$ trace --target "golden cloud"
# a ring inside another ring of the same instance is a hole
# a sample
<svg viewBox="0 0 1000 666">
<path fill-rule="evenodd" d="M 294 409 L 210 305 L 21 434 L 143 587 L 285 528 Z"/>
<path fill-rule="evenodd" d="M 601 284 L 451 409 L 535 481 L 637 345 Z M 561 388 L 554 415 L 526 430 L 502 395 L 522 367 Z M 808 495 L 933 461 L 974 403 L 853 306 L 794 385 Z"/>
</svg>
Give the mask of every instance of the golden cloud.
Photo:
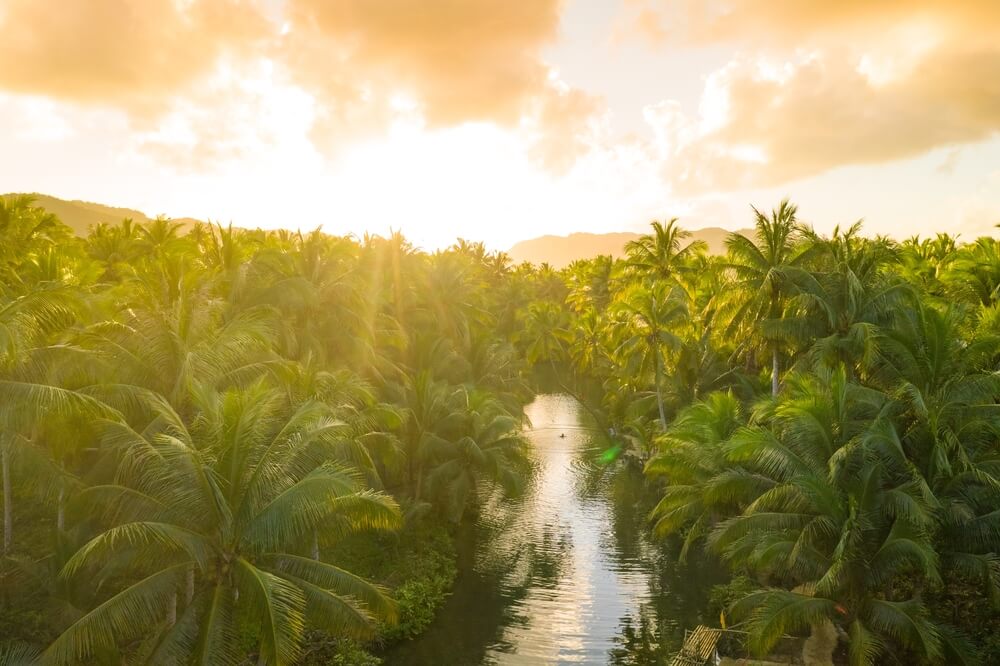
<svg viewBox="0 0 1000 666">
<path fill-rule="evenodd" d="M 62 0 L 52 3 L 29 0 L 0 0 L 0 87 L 9 91 L 40 95 L 62 100 L 122 107 L 131 112 L 155 113 L 169 95 L 176 94 L 212 72 L 223 56 L 244 57 L 267 35 L 267 23 L 254 4 L 243 0 L 200 0 L 188 3 L 171 0 Z"/>
<path fill-rule="evenodd" d="M 835 2 L 805 2 L 801 0 L 727 0 L 723 2 L 706 2 L 702 0 L 628 0 L 623 25 L 632 26 L 638 34 L 653 42 L 716 43 L 726 41 L 775 48 L 801 47 L 826 37 L 842 40 L 846 38 L 876 38 L 884 29 L 915 21 L 928 22 L 949 30 L 973 30 L 977 35 L 989 30 L 995 37 L 1000 19 L 1000 3 L 991 0 L 842 0 Z"/>
<path fill-rule="evenodd" d="M 448 125 L 471 120 L 486 120 L 509 124 L 517 123 L 526 106 L 546 85 L 548 70 L 539 57 L 541 49 L 557 37 L 561 0 L 533 0 L 527 3 L 502 0 L 340 0 L 334 3 L 317 0 L 289 0 L 287 14 L 292 26 L 286 36 L 291 53 L 302 43 L 320 42 L 327 57 L 296 60 L 295 73 L 307 84 L 319 84 L 322 89 L 332 74 L 338 80 L 337 69 L 346 68 L 355 95 L 390 97 L 399 94 L 416 99 L 429 125 Z M 334 89 L 334 102 L 341 103 L 343 83 Z"/>
<path fill-rule="evenodd" d="M 480 121 L 524 129 L 531 137 L 531 155 L 545 167 L 557 172 L 565 172 L 586 149 L 591 122 L 602 109 L 598 98 L 553 81 L 540 51 L 557 37 L 562 0 L 533 0 L 527 3 L 498 0 L 342 0 L 334 4 L 318 0 L 290 0 L 285 12 L 289 23 L 282 43 L 280 60 L 286 64 L 292 80 L 312 92 L 318 101 L 313 137 L 323 146 L 380 132 L 395 116 L 416 115 L 430 128 Z"/>
<path fill-rule="evenodd" d="M 789 0 L 738 0 L 726 4 L 726 12 L 713 11 L 702 3 L 671 3 L 671 28 L 664 21 L 656 26 L 670 36 L 683 25 L 688 42 L 709 43 L 724 40 L 744 43 L 743 54 L 709 77 L 699 118 L 687 119 L 673 105 L 665 104 L 651 108 L 647 116 L 656 131 L 668 179 L 689 192 L 774 185 L 851 164 L 870 164 L 914 157 L 935 148 L 987 139 L 1000 129 L 1000 2 L 864 2 L 806 3 Z"/>
<path fill-rule="evenodd" d="M 218 113 L 194 107 L 232 91 L 232 78 L 257 69 L 257 63 L 270 63 L 278 87 L 290 82 L 314 97 L 312 137 L 322 149 L 382 131 L 399 115 L 416 115 L 431 128 L 481 121 L 540 132 L 536 153 L 541 163 L 563 167 L 579 153 L 581 144 L 573 132 L 586 130 L 587 114 L 597 109 L 593 98 L 580 91 L 565 90 L 552 80 L 540 52 L 557 37 L 563 0 L 336 0 L 286 0 L 280 4 L 256 0 L 62 0 L 57 5 L 33 0 L 0 0 L 0 90 L 124 110 L 140 132 L 156 135 L 183 113 L 185 141 L 172 150 L 169 139 L 144 142 L 161 156 L 186 153 L 206 141 L 201 152 L 213 159 L 230 152 L 240 141 L 231 128 L 212 127 Z M 266 102 L 248 98 L 247 103 L 266 107 Z"/>
</svg>

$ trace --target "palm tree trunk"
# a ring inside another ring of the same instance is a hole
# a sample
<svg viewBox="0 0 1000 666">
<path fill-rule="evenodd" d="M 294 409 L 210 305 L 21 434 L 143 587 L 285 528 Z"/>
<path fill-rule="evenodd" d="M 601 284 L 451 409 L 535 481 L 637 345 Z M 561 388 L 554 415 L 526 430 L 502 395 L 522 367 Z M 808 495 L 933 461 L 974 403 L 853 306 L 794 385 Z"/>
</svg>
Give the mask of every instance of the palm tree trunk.
<svg viewBox="0 0 1000 666">
<path fill-rule="evenodd" d="M 2 470 L 3 512 L 3 554 L 9 553 L 12 545 L 13 529 L 12 498 L 12 492 L 10 476 L 9 455 L 6 439 L 0 443 L 0 466 Z"/>
<path fill-rule="evenodd" d="M 193 566 L 187 570 L 185 578 L 185 607 L 189 606 L 193 601 L 195 584 L 195 572 Z"/>
<path fill-rule="evenodd" d="M 168 605 L 167 624 L 171 627 L 175 624 L 177 620 L 178 600 L 178 596 L 175 590 L 171 595 Z"/>
<path fill-rule="evenodd" d="M 313 560 L 319 561 L 320 557 L 319 543 L 318 538 L 318 531 L 314 529 L 312 536 L 312 541 L 311 554 Z"/>
<path fill-rule="evenodd" d="M 654 356 L 656 391 L 656 393 L 660 420 L 662 429 L 666 431 L 667 425 L 663 400 L 661 384 L 662 372 L 658 349 L 653 350 Z"/>
<path fill-rule="evenodd" d="M 65 504 L 64 500 L 65 496 L 65 489 L 61 481 L 57 501 L 57 519 L 56 524 L 58 532 L 63 532 L 65 525 Z"/>
<path fill-rule="evenodd" d="M 777 396 L 779 391 L 779 384 L 780 362 L 779 353 L 777 343 L 774 343 L 772 347 L 772 396 Z"/>
</svg>

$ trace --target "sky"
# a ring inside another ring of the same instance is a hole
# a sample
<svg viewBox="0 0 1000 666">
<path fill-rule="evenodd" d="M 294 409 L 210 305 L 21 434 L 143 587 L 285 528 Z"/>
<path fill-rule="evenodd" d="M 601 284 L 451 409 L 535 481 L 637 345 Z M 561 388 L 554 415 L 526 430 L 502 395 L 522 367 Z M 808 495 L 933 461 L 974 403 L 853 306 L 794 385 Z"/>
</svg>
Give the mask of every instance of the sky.
<svg viewBox="0 0 1000 666">
<path fill-rule="evenodd" d="M 444 248 L 460 236 L 499 249 L 538 235 L 643 230 L 651 220 L 678 217 L 686 228 L 752 226 L 751 205 L 767 210 L 787 196 L 799 205 L 800 217 L 824 233 L 864 218 L 866 233 L 903 237 L 947 231 L 967 240 L 995 231 L 1000 211 L 1000 2 L 990 0 L 352 0 L 0 0 L 0 191 L 36 192 L 139 209 L 150 215 L 201 218 L 245 227 L 323 229 L 331 233 L 384 233 L 398 228 L 424 249 Z"/>
</svg>

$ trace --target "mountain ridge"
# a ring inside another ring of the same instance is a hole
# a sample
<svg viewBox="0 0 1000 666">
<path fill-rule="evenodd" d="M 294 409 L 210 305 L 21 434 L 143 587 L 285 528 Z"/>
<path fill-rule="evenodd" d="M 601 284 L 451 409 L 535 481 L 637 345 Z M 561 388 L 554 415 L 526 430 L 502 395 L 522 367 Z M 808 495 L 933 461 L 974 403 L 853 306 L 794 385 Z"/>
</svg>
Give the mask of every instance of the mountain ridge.
<svg viewBox="0 0 1000 666">
<path fill-rule="evenodd" d="M 602 255 L 610 255 L 616 259 L 624 256 L 626 243 L 638 238 L 644 234 L 637 232 L 613 232 L 603 233 L 575 232 L 568 235 L 545 235 L 515 243 L 507 252 L 517 264 L 526 261 L 536 264 L 547 263 L 556 268 L 562 268 L 579 259 L 587 259 Z M 686 229 L 692 233 L 690 241 L 700 240 L 706 242 L 712 254 L 725 254 L 725 239 L 733 232 L 719 227 L 706 227 L 699 229 Z M 740 229 L 734 233 L 753 234 L 753 229 Z"/>
<path fill-rule="evenodd" d="M 153 218 L 138 210 L 79 200 L 69 200 L 31 191 L 31 193 L 9 193 L 0 195 L 4 198 L 24 195 L 32 197 L 35 205 L 55 215 L 78 236 L 86 236 L 91 228 L 101 223 L 116 225 L 126 218 L 130 218 L 137 223 L 153 222 Z M 182 218 L 169 218 L 174 222 L 180 223 L 186 228 L 199 221 L 193 218 L 184 217 Z"/>
</svg>

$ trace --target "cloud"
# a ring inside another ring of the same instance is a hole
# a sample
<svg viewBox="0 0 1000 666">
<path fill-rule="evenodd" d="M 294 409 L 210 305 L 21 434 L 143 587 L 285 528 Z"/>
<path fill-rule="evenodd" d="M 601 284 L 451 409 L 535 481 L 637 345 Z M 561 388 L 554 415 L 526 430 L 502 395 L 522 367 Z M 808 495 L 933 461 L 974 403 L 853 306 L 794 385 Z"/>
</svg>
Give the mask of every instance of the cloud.
<svg viewBox="0 0 1000 666">
<path fill-rule="evenodd" d="M 978 34 L 994 32 L 1000 16 L 1000 4 L 991 0 L 885 0 L 881 2 L 862 0 L 843 0 L 836 2 L 803 2 L 799 0 L 727 0 L 723 2 L 706 2 L 702 0 L 628 0 L 622 25 L 630 25 L 652 41 L 694 44 L 716 44 L 726 42 L 770 48 L 786 48 L 827 39 L 842 40 L 845 36 L 861 40 L 875 39 L 902 24 L 920 22 L 933 24 L 941 29 L 959 32 L 971 30 Z"/>
<path fill-rule="evenodd" d="M 697 117 L 688 117 L 668 101 L 648 108 L 646 115 L 655 132 L 667 179 L 686 192 L 776 185 L 851 164 L 874 164 L 917 156 L 935 148 L 983 140 L 1000 130 L 1000 40 L 995 39 L 1000 21 L 1000 3 L 972 2 L 801 3 L 788 0 L 738 0 L 726 4 L 727 12 L 713 12 L 700 3 L 673 3 L 672 31 L 684 25 L 688 40 L 697 44 L 729 39 L 743 44 L 742 51 L 724 67 L 709 75 Z"/>
<path fill-rule="evenodd" d="M 254 121 L 246 114 L 267 109 L 271 102 L 232 83 L 233 72 L 256 71 L 262 62 L 272 68 L 270 84 L 277 89 L 299 88 L 312 98 L 310 138 L 327 154 L 336 153 L 348 142 L 383 134 L 398 118 L 414 119 L 430 129 L 487 121 L 534 136 L 535 156 L 542 163 L 562 170 L 581 152 L 591 115 L 601 111 L 596 98 L 558 83 L 541 52 L 557 38 L 563 0 L 336 0 L 61 0 L 58 9 L 33 0 L 0 0 L 0 90 L 123 111 L 131 122 L 143 150 L 176 165 L 193 167 L 241 155 L 241 140 Z"/>
<path fill-rule="evenodd" d="M 916 66 L 909 75 L 876 85 L 848 56 L 815 56 L 777 67 L 752 59 L 736 61 L 713 75 L 708 85 L 722 109 L 720 119 L 708 124 L 705 118 L 719 108 L 704 108 L 697 122 L 658 107 L 648 117 L 665 137 L 663 149 L 669 173 L 679 185 L 697 190 L 720 186 L 730 188 L 772 185 L 849 164 L 877 163 L 916 156 L 939 146 L 986 139 L 1000 128 L 1000 52 L 978 50 L 937 53 Z"/>
<path fill-rule="evenodd" d="M 468 121 L 493 121 L 511 126 L 519 121 L 526 105 L 547 86 L 548 70 L 540 58 L 540 50 L 557 37 L 561 0 L 533 0 L 527 3 L 504 0 L 342 0 L 289 0 L 286 13 L 290 26 L 285 35 L 288 55 L 298 80 L 318 90 L 334 106 L 366 97 L 387 103 L 397 94 L 415 99 L 430 126 L 446 126 Z"/>
<path fill-rule="evenodd" d="M 312 135 L 318 144 L 336 149 L 339 145 L 381 133 L 397 119 L 421 123 L 429 130 L 478 122 L 489 122 L 530 135 L 530 156 L 555 173 L 564 173 L 587 149 L 594 125 L 604 109 L 601 99 L 560 83 L 542 57 L 542 49 L 557 39 L 562 0 L 533 0 L 527 3 L 502 0 L 344 0 L 334 3 L 317 0 L 289 0 L 279 60 L 286 65 L 290 79 L 316 96 L 317 112 Z"/>
<path fill-rule="evenodd" d="M 553 81 L 537 99 L 535 107 L 522 125 L 531 135 L 529 155 L 553 174 L 564 174 L 582 157 L 595 147 L 597 143 L 606 138 L 606 130 L 601 124 L 605 102 L 600 98 Z"/>
<path fill-rule="evenodd" d="M 267 23 L 254 4 L 243 0 L 61 0 L 58 5 L 30 0 L 0 0 L 0 86 L 8 91 L 41 95 L 70 102 L 122 107 L 132 113 L 152 114 L 160 111 L 165 102 L 211 72 L 223 57 L 244 58 L 267 36 Z"/>
</svg>

